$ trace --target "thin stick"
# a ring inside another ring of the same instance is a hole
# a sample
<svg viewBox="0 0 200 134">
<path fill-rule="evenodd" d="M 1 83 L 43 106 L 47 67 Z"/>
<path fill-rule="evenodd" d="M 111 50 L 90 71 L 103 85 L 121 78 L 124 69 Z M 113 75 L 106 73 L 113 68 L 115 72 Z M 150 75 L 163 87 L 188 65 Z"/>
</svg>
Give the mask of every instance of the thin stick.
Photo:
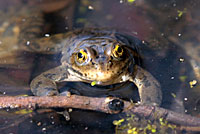
<svg viewBox="0 0 200 134">
<path fill-rule="evenodd" d="M 135 105 L 132 103 L 128 101 L 124 101 L 117 98 L 111 97 L 104 98 L 80 96 L 74 95 L 72 95 L 68 97 L 64 96 L 46 96 L 42 97 L 34 96 L 22 97 L 8 96 L 4 97 L 0 97 L 0 108 L 26 108 L 30 109 L 41 108 L 59 108 L 57 107 L 66 108 L 73 108 L 89 110 L 98 111 L 106 113 L 110 113 L 110 114 L 122 112 L 125 113 L 130 113 L 136 114 L 140 116 L 146 117 L 155 118 L 155 114 L 157 119 L 161 117 L 166 119 L 166 120 L 175 124 L 183 126 L 182 128 L 190 130 L 189 129 L 192 127 L 196 128 L 200 127 L 200 118 L 189 116 L 191 115 L 182 114 L 178 113 L 162 108 L 154 106 L 139 105 Z M 114 99 L 120 100 L 123 104 L 124 102 L 124 107 L 122 111 L 118 111 L 112 110 L 109 108 L 109 104 L 112 100 L 116 100 Z"/>
</svg>

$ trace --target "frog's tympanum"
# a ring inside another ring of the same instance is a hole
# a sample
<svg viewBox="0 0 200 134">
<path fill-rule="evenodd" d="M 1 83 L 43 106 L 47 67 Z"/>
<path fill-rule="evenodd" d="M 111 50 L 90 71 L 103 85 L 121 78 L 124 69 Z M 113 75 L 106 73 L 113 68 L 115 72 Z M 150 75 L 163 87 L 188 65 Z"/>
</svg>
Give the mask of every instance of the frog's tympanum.
<svg viewBox="0 0 200 134">
<path fill-rule="evenodd" d="M 159 82 L 148 72 L 141 67 L 137 64 L 135 58 L 138 56 L 137 47 L 143 43 L 141 41 L 133 37 L 126 38 L 126 35 L 113 31 L 94 29 L 81 29 L 63 34 L 54 35 L 48 38 L 42 39 L 28 43 L 30 47 L 36 51 L 40 51 L 50 53 L 62 53 L 61 64 L 59 66 L 49 70 L 41 74 L 31 81 L 31 89 L 34 95 L 41 96 L 45 96 L 58 95 L 59 91 L 56 83 L 65 82 L 76 82 L 95 83 L 96 85 L 105 86 L 114 84 L 121 83 L 128 81 L 133 82 L 137 87 L 139 92 L 140 100 L 142 104 L 158 105 L 161 103 L 162 96 Z"/>
</svg>

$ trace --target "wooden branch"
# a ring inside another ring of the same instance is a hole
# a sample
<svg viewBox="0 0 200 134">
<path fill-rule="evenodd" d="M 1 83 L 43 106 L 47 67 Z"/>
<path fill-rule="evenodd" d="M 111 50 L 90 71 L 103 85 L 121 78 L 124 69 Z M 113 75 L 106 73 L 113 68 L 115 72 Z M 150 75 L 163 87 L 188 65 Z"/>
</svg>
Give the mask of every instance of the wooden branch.
<svg viewBox="0 0 200 134">
<path fill-rule="evenodd" d="M 160 117 L 164 118 L 168 121 L 178 125 L 182 125 L 182 129 L 192 129 L 189 127 L 199 128 L 200 126 L 200 118 L 189 116 L 191 115 L 182 114 L 178 113 L 162 108 L 154 106 L 140 105 L 135 105 L 132 103 L 128 101 L 124 101 L 117 98 L 111 97 L 104 98 L 80 96 L 74 95 L 72 95 L 67 97 L 65 96 L 48 96 L 40 97 L 36 96 L 20 97 L 10 96 L 0 97 L 0 107 L 1 109 L 6 108 L 26 108 L 30 109 L 41 108 L 76 108 L 81 109 L 98 111 L 106 113 L 110 113 L 110 114 L 122 112 L 125 113 L 130 113 L 136 114 L 140 116 L 154 118 L 160 118 Z M 110 105 L 115 102 L 119 103 L 116 105 L 119 105 L 123 107 L 121 110 L 117 109 L 111 109 Z"/>
</svg>

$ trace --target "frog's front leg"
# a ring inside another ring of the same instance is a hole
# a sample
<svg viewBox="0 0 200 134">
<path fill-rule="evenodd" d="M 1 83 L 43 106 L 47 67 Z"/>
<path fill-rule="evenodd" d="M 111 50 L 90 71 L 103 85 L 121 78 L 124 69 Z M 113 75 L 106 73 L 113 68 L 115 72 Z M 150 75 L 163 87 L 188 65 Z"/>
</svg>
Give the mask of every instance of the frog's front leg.
<svg viewBox="0 0 200 134">
<path fill-rule="evenodd" d="M 139 93 L 140 97 L 140 100 L 142 104 L 156 105 L 160 105 L 162 100 L 162 94 L 160 84 L 151 74 L 142 68 L 138 66 L 137 67 L 137 71 L 135 76 L 130 79 L 130 81 L 134 82 L 138 88 Z"/>
<path fill-rule="evenodd" d="M 80 79 L 78 78 L 77 78 L 71 74 L 70 73 L 70 69 L 66 66 L 65 66 L 62 65 L 55 68 L 49 70 L 41 74 L 32 80 L 31 84 L 30 85 L 32 93 L 37 96 L 50 96 L 57 95 L 59 94 L 57 86 L 57 83 L 64 81 L 77 81 Z"/>
</svg>

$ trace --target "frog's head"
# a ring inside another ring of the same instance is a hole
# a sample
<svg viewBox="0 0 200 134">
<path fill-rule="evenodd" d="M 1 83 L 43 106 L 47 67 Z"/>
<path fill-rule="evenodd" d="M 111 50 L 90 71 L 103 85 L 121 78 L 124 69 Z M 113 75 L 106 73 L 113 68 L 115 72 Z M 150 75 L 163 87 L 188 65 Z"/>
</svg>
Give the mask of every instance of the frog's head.
<svg viewBox="0 0 200 134">
<path fill-rule="evenodd" d="M 90 38 L 83 40 L 77 44 L 75 49 L 74 51 L 69 58 L 69 62 L 68 64 L 73 71 L 78 74 L 80 78 L 84 81 L 96 81 L 97 84 L 104 85 L 118 83 L 127 80 L 130 69 L 131 68 L 133 68 L 134 62 L 133 57 L 131 53 L 124 43 L 112 38 L 96 38 L 92 37 L 94 38 Z"/>
</svg>

